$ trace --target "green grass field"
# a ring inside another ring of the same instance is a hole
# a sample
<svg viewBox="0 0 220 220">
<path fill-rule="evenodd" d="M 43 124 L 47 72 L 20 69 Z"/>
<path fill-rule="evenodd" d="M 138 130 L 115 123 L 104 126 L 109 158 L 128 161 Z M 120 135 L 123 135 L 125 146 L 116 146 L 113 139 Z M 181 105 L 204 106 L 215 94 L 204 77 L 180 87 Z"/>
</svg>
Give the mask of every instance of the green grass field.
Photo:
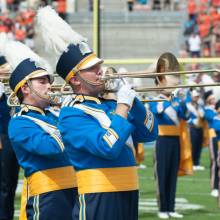
<svg viewBox="0 0 220 220">
<path fill-rule="evenodd" d="M 220 210 L 217 205 L 217 199 L 210 196 L 209 166 L 210 161 L 209 158 L 209 153 L 207 148 L 204 148 L 202 153 L 201 164 L 206 167 L 205 171 L 197 171 L 191 176 L 178 177 L 176 209 L 176 210 L 184 215 L 185 220 L 220 220 Z M 151 220 L 158 219 L 156 215 L 157 213 L 157 208 L 155 199 L 156 191 L 156 186 L 154 178 L 153 162 L 153 158 L 154 150 L 151 148 L 147 148 L 145 152 L 145 165 L 147 165 L 147 169 L 143 169 L 139 170 L 140 178 L 140 201 L 139 208 L 140 206 L 139 217 L 140 220 Z"/>
<path fill-rule="evenodd" d="M 205 148 L 202 153 L 202 157 L 201 164 L 206 167 L 205 171 L 198 171 L 193 174 L 195 175 L 189 176 L 179 177 L 178 182 L 177 189 L 177 193 L 176 210 L 184 215 L 184 220 L 220 220 L 220 209 L 217 205 L 217 199 L 210 196 L 209 168 L 209 154 L 207 149 Z M 154 151 L 151 146 L 147 146 L 145 152 L 145 161 L 144 163 L 148 168 L 139 170 L 140 181 L 140 185 L 139 220 L 158 220 L 157 215 L 157 206 L 155 198 L 156 194 L 156 186 L 154 178 L 153 163 L 153 157 Z M 15 205 L 17 211 L 19 208 L 20 202 L 20 197 L 19 193 L 16 197 L 16 201 Z M 13 219 L 18 220 L 18 216 Z M 16 210 L 16 216 L 18 214 Z"/>
</svg>

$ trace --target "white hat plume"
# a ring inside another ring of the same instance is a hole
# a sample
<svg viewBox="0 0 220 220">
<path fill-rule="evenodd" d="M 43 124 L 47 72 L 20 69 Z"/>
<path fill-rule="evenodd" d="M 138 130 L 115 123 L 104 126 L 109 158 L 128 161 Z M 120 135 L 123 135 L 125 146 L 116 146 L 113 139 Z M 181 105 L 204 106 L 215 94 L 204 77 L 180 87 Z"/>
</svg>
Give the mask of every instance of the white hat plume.
<svg viewBox="0 0 220 220">
<path fill-rule="evenodd" d="M 7 60 L 11 66 L 13 71 L 14 71 L 17 66 L 23 61 L 28 58 L 32 61 L 34 61 L 36 66 L 40 67 L 48 71 L 49 73 L 51 70 L 51 68 L 47 62 L 39 56 L 33 51 L 28 47 L 22 43 L 17 41 L 9 41 L 6 45 L 4 50 L 4 54 Z"/>
<path fill-rule="evenodd" d="M 72 29 L 69 24 L 64 21 L 56 12 L 56 11 L 49 6 L 46 6 L 46 7 L 39 9 L 37 15 L 37 29 L 39 32 L 44 42 L 45 48 L 45 50 L 49 53 L 54 56 L 54 52 L 56 56 L 56 61 L 60 57 L 63 52 L 66 51 L 69 44 L 73 44 L 76 45 L 83 41 L 87 41 L 87 39 L 82 36 Z"/>
<path fill-rule="evenodd" d="M 5 48 L 6 45 L 9 40 L 7 34 L 2 32 L 1 34 L 0 32 L 0 56 L 4 56 L 4 52 Z"/>
</svg>

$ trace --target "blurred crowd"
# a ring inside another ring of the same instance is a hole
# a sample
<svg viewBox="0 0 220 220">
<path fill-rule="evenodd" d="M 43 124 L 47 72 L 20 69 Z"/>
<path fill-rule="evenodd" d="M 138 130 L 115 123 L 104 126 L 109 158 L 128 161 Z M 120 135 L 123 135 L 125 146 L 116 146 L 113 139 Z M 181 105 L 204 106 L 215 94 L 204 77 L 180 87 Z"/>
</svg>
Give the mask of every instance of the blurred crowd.
<svg viewBox="0 0 220 220">
<path fill-rule="evenodd" d="M 220 56 L 220 0 L 188 0 L 187 7 L 188 16 L 188 20 L 186 21 L 185 26 L 184 34 L 186 37 L 186 46 L 190 56 L 193 57 L 201 57 Z"/>
<path fill-rule="evenodd" d="M 129 11 L 138 10 L 170 10 L 168 11 L 179 10 L 181 7 L 182 3 L 184 3 L 184 1 L 182 0 L 127 0 L 128 5 L 128 9 Z"/>
<path fill-rule="evenodd" d="M 33 49 L 34 47 L 34 18 L 36 13 L 36 9 L 40 6 L 44 6 L 50 4 L 52 4 L 62 18 L 66 20 L 66 6 L 67 0 L 31 0 L 27 1 L 9 0 L 0 0 L 0 7 L 1 11 L 0 16 L 0 32 L 4 32 L 8 34 L 11 39 L 15 39 L 24 43 L 28 46 Z"/>
</svg>

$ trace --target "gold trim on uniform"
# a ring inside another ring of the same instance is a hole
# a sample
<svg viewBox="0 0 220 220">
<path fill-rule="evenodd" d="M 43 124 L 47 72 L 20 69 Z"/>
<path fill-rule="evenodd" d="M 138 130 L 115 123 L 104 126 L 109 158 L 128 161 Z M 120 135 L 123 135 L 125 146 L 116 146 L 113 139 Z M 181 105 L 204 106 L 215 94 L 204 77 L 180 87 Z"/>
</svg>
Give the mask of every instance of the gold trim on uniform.
<svg viewBox="0 0 220 220">
<path fill-rule="evenodd" d="M 79 102 L 81 103 L 85 101 L 85 100 L 92 101 L 96 102 L 97 104 L 101 104 L 101 101 L 99 100 L 100 99 L 92 96 L 85 96 L 80 94 L 78 95 L 74 94 L 73 96 L 72 94 L 72 100 L 68 101 L 70 102 L 64 105 L 65 106 L 75 106 L 73 105 L 77 103 L 75 102 Z"/>
<path fill-rule="evenodd" d="M 179 136 L 180 134 L 180 128 L 179 126 L 171 125 L 160 125 L 158 126 L 159 130 L 159 134 L 157 135 L 162 136 Z"/>
<path fill-rule="evenodd" d="M 122 167 L 118 168 L 104 168 L 90 169 L 76 172 L 78 186 L 78 190 L 79 194 L 91 193 L 108 192 L 130 191 L 139 189 L 138 188 L 138 182 L 137 167 Z"/>
<path fill-rule="evenodd" d="M 119 138 L 117 134 L 113 129 L 109 128 L 108 128 L 104 136 L 103 135 L 103 139 L 107 142 L 110 147 L 112 147 L 118 139 Z"/>
<path fill-rule="evenodd" d="M 101 101 L 99 100 L 100 99 L 92 96 L 84 96 L 84 99 L 87 100 L 96 102 L 97 104 L 101 104 Z"/>
<path fill-rule="evenodd" d="M 25 104 L 21 104 L 21 111 L 28 112 L 29 110 L 33 110 L 40 113 L 40 114 L 45 115 L 45 113 L 42 109 L 38 107 Z"/>
<path fill-rule="evenodd" d="M 216 137 L 216 133 L 214 129 L 212 128 L 210 128 L 209 131 L 209 137 L 212 138 Z"/>
<path fill-rule="evenodd" d="M 67 167 L 56 168 L 39 171 L 33 174 L 27 178 L 29 192 L 29 196 L 33 196 L 40 195 L 40 194 L 53 191 L 77 187 L 77 184 L 75 172 L 74 168 L 71 166 L 65 166 Z"/>
<path fill-rule="evenodd" d="M 108 128 L 109 132 L 111 132 L 115 137 L 116 138 L 118 139 L 119 138 L 117 133 L 111 128 Z"/>
</svg>

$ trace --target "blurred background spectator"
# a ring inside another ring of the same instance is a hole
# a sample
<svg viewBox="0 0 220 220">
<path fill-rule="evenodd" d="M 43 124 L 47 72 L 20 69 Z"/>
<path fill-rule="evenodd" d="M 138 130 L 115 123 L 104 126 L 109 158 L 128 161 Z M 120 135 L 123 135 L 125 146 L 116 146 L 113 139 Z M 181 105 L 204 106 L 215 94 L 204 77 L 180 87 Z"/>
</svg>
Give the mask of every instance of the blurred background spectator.
<svg viewBox="0 0 220 220">
<path fill-rule="evenodd" d="M 201 44 L 201 40 L 199 34 L 194 32 L 193 32 L 189 38 L 188 41 L 189 50 L 191 58 L 192 57 L 200 57 Z"/>
<path fill-rule="evenodd" d="M 186 43 L 189 43 L 193 33 L 198 32 L 199 36 L 201 40 L 201 51 L 200 55 L 204 57 L 217 56 L 217 58 L 220 54 L 220 0 L 188 0 L 187 3 L 187 8 L 188 18 L 186 22 L 185 23 L 184 31 L 184 35 L 186 38 Z M 191 51 L 189 50 L 189 54 L 191 54 Z"/>
<path fill-rule="evenodd" d="M 67 3 L 70 2 L 74 5 L 74 1 L 68 0 L 20 0 L 22 1 L 16 0 L 0 0 L 0 32 L 4 32 L 8 34 L 10 38 L 15 39 L 22 42 L 26 44 L 33 49 L 34 47 L 34 19 L 36 12 L 37 8 L 50 4 L 52 4 L 62 18 L 66 21 L 67 11 Z"/>
</svg>

